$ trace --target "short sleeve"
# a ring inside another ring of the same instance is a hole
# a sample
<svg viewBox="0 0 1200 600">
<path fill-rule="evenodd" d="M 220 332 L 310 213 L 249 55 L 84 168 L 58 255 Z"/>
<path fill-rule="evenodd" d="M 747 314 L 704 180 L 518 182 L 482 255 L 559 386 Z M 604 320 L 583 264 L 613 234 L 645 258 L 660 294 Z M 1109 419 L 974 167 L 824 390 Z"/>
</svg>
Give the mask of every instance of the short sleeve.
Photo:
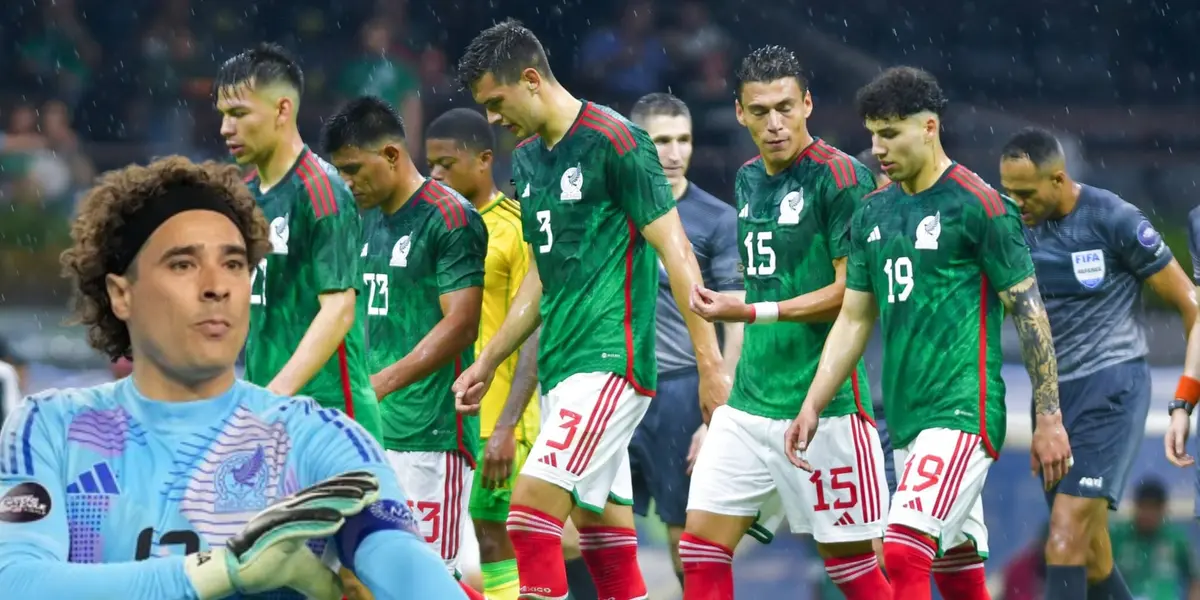
<svg viewBox="0 0 1200 600">
<path fill-rule="evenodd" d="M 711 269 L 715 291 L 737 291 L 744 290 L 744 283 L 742 274 L 739 269 L 740 260 L 739 247 L 737 241 L 737 221 L 736 212 L 732 210 L 722 210 L 715 221 L 711 235 L 707 238 L 710 246 L 708 255 L 712 257 L 711 262 Z"/>
<path fill-rule="evenodd" d="M 979 230 L 979 261 L 994 290 L 1003 291 L 1034 275 L 1034 267 L 1016 206 L 1011 199 L 992 192 L 994 196 L 989 197 L 986 201 L 971 197 L 978 213 Z"/>
<path fill-rule="evenodd" d="M 1144 280 L 1165 268 L 1175 258 L 1160 234 L 1140 210 L 1130 204 L 1124 203 L 1111 215 L 1105 217 L 1104 222 L 1110 226 L 1111 242 L 1119 255 L 1123 265 L 1138 278 Z"/>
<path fill-rule="evenodd" d="M 832 258 L 848 257 L 850 250 L 850 229 L 852 217 L 864 197 L 874 191 L 874 183 L 866 169 L 856 169 L 857 180 L 855 184 L 838 189 L 834 189 L 822 198 L 827 198 L 824 209 L 828 249 Z"/>
<path fill-rule="evenodd" d="M 1192 266 L 1194 283 L 1200 286 L 1200 206 L 1189 212 L 1187 229 L 1189 250 Z"/>
<path fill-rule="evenodd" d="M 873 291 L 870 285 L 870 276 L 866 242 L 868 234 L 865 230 L 866 211 L 860 206 L 851 216 L 847 243 L 848 249 L 846 287 L 853 290 L 868 293 Z"/>
<path fill-rule="evenodd" d="M 0 435 L 0 485 L 0 565 L 5 563 L 5 557 L 19 554 L 23 557 L 64 561 L 68 560 L 69 536 L 66 512 L 65 486 L 62 479 L 62 452 L 66 437 L 64 424 L 56 412 L 47 408 L 48 399 L 25 399 L 18 411 L 7 417 Z"/>
<path fill-rule="evenodd" d="M 623 152 L 615 148 L 609 152 L 608 190 L 639 230 L 648 225 L 674 208 L 676 204 L 669 184 L 664 175 L 655 146 L 646 133 L 639 128 L 631 127 L 627 129 L 633 137 L 634 146 Z"/>
<path fill-rule="evenodd" d="M 483 286 L 484 276 L 484 264 L 487 251 L 488 233 L 480 215 L 474 209 L 467 209 L 466 224 L 450 228 L 439 218 L 433 226 L 437 240 L 436 280 L 439 294 L 444 294 L 466 288 Z"/>
<path fill-rule="evenodd" d="M 311 259 L 315 274 L 316 293 L 320 294 L 358 288 L 361 283 L 361 268 L 359 260 L 361 251 L 361 221 L 351 193 L 341 180 L 318 173 L 315 188 L 328 186 L 328 190 L 314 190 L 317 195 L 324 197 L 313 202 L 313 229 L 307 242 L 311 250 Z"/>
</svg>

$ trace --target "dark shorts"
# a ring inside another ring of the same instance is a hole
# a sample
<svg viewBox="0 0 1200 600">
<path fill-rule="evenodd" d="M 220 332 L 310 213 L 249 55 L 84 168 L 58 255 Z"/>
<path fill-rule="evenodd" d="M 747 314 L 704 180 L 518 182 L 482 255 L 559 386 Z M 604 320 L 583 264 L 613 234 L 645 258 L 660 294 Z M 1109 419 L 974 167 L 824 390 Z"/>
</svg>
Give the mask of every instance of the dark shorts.
<svg viewBox="0 0 1200 600">
<path fill-rule="evenodd" d="M 658 378 L 657 394 L 635 432 L 629 447 L 630 462 L 634 495 L 634 512 L 646 516 L 652 498 L 655 503 L 658 515 L 668 525 L 681 526 L 685 525 L 690 477 L 687 473 L 687 456 L 693 435 L 702 423 L 698 393 L 699 379 L 696 370 Z"/>
<path fill-rule="evenodd" d="M 890 435 L 886 422 L 886 419 L 881 417 L 882 413 L 877 407 L 875 411 L 876 419 L 876 424 L 885 461 L 885 476 L 889 492 L 889 495 L 895 495 L 897 486 L 894 462 L 894 449 L 891 444 Z"/>
<path fill-rule="evenodd" d="M 1054 494 L 1059 493 L 1077 497 L 1107 499 L 1111 510 L 1115 510 L 1121 499 L 1130 470 L 1143 441 L 1151 391 L 1149 366 L 1144 359 L 1136 359 L 1108 367 L 1083 378 L 1060 383 L 1060 403 L 1064 422 L 1070 441 L 1074 464 L 1063 479 L 1045 496 L 1052 505 Z"/>
</svg>

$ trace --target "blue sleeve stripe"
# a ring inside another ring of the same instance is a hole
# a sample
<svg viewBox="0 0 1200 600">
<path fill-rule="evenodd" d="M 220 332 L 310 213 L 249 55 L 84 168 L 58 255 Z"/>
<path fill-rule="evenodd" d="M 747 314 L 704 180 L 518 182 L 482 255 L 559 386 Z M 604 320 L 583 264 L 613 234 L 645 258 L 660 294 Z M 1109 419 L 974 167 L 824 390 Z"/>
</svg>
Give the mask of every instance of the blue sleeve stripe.
<svg viewBox="0 0 1200 600">
<path fill-rule="evenodd" d="M 339 416 L 330 416 L 331 411 L 327 409 L 319 410 L 319 416 L 326 422 L 342 430 L 347 436 L 357 451 L 364 462 L 372 462 L 371 458 L 366 449 L 358 438 L 353 433 L 351 429 L 346 427 Z"/>
<path fill-rule="evenodd" d="M 33 446 L 32 442 L 33 430 L 35 419 L 40 409 L 40 404 L 33 403 L 25 422 L 22 434 L 22 452 L 25 464 L 25 475 L 30 476 L 34 476 Z"/>
</svg>

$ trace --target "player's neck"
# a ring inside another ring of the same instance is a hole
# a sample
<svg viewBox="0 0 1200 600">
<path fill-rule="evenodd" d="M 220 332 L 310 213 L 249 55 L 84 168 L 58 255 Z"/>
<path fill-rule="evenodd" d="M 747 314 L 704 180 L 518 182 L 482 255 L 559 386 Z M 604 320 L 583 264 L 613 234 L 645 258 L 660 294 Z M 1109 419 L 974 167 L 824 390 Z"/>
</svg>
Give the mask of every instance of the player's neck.
<svg viewBox="0 0 1200 600">
<path fill-rule="evenodd" d="M 294 165 L 304 150 L 304 143 L 297 132 L 293 132 L 285 137 L 275 148 L 273 152 L 260 164 L 255 165 L 259 175 L 260 187 L 264 189 L 269 189 L 273 187 L 283 179 Z"/>
<path fill-rule="evenodd" d="M 149 399 L 164 402 L 185 402 L 211 399 L 226 393 L 237 380 L 232 366 L 224 373 L 216 377 L 197 382 L 182 382 L 174 379 L 151 363 L 148 359 L 143 358 L 133 362 L 132 379 L 139 393 Z"/>
<path fill-rule="evenodd" d="M 1050 216 L 1051 219 L 1060 219 L 1065 217 L 1071 213 L 1077 205 L 1081 191 L 1081 185 L 1068 178 L 1067 180 L 1068 186 L 1063 198 L 1059 201 L 1056 208 Z"/>
<path fill-rule="evenodd" d="M 686 194 L 689 184 L 686 176 L 675 179 L 669 180 L 672 189 L 672 193 L 675 200 L 678 201 Z"/>
<path fill-rule="evenodd" d="M 498 192 L 493 182 L 489 182 L 487 185 L 479 186 L 473 196 L 468 198 L 478 211 L 481 211 L 489 205 Z"/>
<path fill-rule="evenodd" d="M 801 143 L 795 152 L 784 160 L 774 161 L 766 161 L 764 153 L 764 167 L 768 176 L 773 176 L 787 169 L 795 163 L 802 154 L 815 142 L 815 139 L 806 129 L 800 133 L 800 139 Z"/>
<path fill-rule="evenodd" d="M 397 174 L 398 183 L 391 196 L 382 204 L 381 208 L 385 214 L 390 215 L 398 211 L 415 195 L 426 182 L 425 178 L 409 160 L 406 164 L 402 162 L 398 167 L 401 171 Z"/>
<path fill-rule="evenodd" d="M 933 159 L 914 178 L 900 183 L 902 190 L 911 195 L 917 194 L 930 188 L 938 182 L 947 169 L 951 167 L 952 161 L 944 152 L 939 149 L 935 151 Z"/>
<path fill-rule="evenodd" d="M 538 132 L 547 148 L 552 148 L 565 137 L 577 119 L 583 105 L 582 101 L 576 98 L 560 85 L 555 84 L 545 91 L 546 113 L 546 120 Z"/>
</svg>

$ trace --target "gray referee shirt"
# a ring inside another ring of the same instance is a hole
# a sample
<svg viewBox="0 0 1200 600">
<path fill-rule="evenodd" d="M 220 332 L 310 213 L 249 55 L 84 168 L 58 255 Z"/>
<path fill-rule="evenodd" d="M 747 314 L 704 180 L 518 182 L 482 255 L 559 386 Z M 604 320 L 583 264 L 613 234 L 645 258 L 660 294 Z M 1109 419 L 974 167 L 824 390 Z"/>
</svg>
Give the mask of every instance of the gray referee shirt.
<svg viewBox="0 0 1200 600">
<path fill-rule="evenodd" d="M 686 234 L 692 245 L 702 276 L 705 287 L 719 292 L 744 290 L 744 285 L 738 266 L 740 260 L 737 243 L 737 222 L 735 209 L 689 182 L 686 191 L 678 201 L 678 211 Z M 692 343 L 684 321 L 672 294 L 667 274 L 660 260 L 659 264 L 660 284 L 657 303 L 656 352 L 659 374 L 665 375 L 696 368 L 696 363 Z"/>
</svg>

